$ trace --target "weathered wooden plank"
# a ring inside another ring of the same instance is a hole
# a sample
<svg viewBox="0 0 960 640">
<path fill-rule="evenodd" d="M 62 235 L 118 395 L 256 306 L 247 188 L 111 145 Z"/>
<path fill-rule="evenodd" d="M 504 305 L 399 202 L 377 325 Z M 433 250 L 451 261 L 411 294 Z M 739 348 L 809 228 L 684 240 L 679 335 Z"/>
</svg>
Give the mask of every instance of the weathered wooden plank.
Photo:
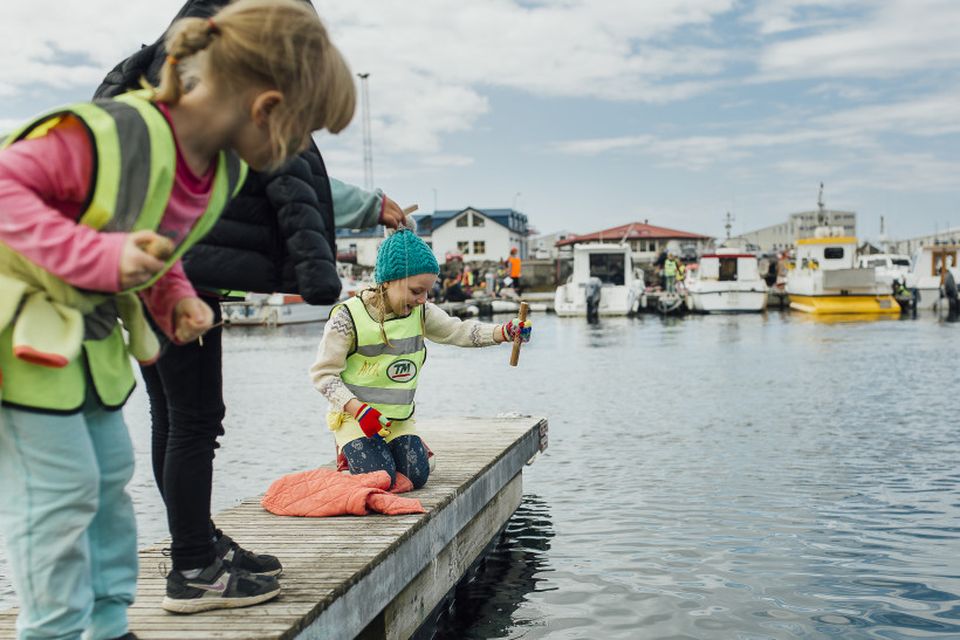
<svg viewBox="0 0 960 640">
<path fill-rule="evenodd" d="M 278 555 L 284 563 L 283 592 L 275 601 L 246 609 L 212 611 L 188 616 L 168 614 L 158 607 L 165 591 L 165 579 L 157 567 L 171 562 L 161 551 L 169 542 L 152 545 L 141 552 L 141 575 L 136 603 L 130 609 L 131 628 L 144 640 L 242 638 L 312 638 L 353 637 L 378 614 L 397 637 L 420 624 L 416 617 L 426 615 L 450 587 L 444 585 L 473 560 L 518 504 L 521 484 L 518 473 L 539 447 L 541 419 L 533 418 L 420 420 L 418 428 L 437 455 L 438 463 L 426 487 L 410 495 L 422 501 L 429 513 L 416 515 L 315 518 L 279 518 L 261 509 L 259 496 L 249 498 L 216 516 L 217 524 L 246 547 Z M 14 639 L 14 612 L 0 612 L 0 640 Z M 410 594 L 409 602 L 390 602 L 406 593 Z"/>
</svg>

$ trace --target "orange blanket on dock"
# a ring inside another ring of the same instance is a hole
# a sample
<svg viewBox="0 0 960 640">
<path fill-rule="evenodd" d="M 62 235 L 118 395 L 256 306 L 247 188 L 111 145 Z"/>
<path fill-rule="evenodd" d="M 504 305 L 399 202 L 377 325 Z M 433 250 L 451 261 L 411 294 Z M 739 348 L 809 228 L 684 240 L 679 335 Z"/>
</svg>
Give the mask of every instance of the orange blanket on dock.
<svg viewBox="0 0 960 640">
<path fill-rule="evenodd" d="M 343 515 L 364 515 L 370 512 L 376 512 L 388 515 L 398 515 L 426 512 L 419 500 L 395 495 L 413 489 L 411 481 L 398 472 L 396 484 L 392 492 L 386 491 L 390 486 L 390 475 L 385 471 L 353 475 L 341 473 L 330 469 L 316 469 L 284 476 L 272 483 L 261 502 L 263 507 L 275 515 L 317 517 Z"/>
</svg>

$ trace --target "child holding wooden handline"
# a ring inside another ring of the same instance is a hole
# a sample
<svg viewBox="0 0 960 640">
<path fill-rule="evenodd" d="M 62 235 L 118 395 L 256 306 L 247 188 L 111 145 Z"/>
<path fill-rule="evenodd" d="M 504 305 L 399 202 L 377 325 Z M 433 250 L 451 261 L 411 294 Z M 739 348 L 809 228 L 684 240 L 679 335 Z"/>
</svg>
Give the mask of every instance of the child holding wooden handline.
<svg viewBox="0 0 960 640">
<path fill-rule="evenodd" d="M 411 230 L 401 229 L 384 240 L 378 251 L 374 276 L 377 286 L 366 290 L 335 308 L 326 324 L 317 359 L 310 371 L 313 384 L 329 402 L 328 425 L 335 433 L 338 454 L 344 456 L 352 474 L 386 470 L 394 483 L 399 472 L 409 478 L 415 488 L 423 487 L 429 477 L 428 450 L 414 428 L 414 396 L 426 353 L 424 339 L 464 347 L 482 347 L 513 341 L 518 335 L 523 342 L 529 342 L 532 324 L 514 319 L 504 324 L 488 324 L 451 317 L 439 307 L 425 301 L 439 274 L 439 266 L 429 246 Z"/>
<path fill-rule="evenodd" d="M 158 89 L 129 93 L 115 99 L 72 105 L 34 119 L 11 136 L 0 156 L 0 242 L 69 286 L 111 294 L 139 289 L 154 323 L 179 344 L 195 340 L 212 326 L 212 314 L 184 277 L 178 258 L 208 230 L 241 183 L 248 164 L 258 170 L 278 167 L 303 147 L 314 129 L 342 130 L 353 116 L 355 97 L 351 73 L 312 8 L 295 0 L 239 0 L 209 19 L 183 19 L 168 32 L 168 57 Z M 13 580 L 22 606 L 17 629 L 20 638 L 130 638 L 126 611 L 134 596 L 138 571 L 134 509 L 125 488 L 133 472 L 133 451 L 120 409 L 133 389 L 134 378 L 112 299 L 91 310 L 83 309 L 83 353 L 65 362 L 19 357 L 13 347 L 13 316 L 0 334 L 3 405 L 0 412 L 0 528 L 6 541 Z M 167 598 L 182 604 L 221 597 L 240 607 L 277 596 L 280 589 L 276 578 L 255 576 L 220 563 L 190 577 L 174 571 L 168 577 Z M 161 236 L 172 238 L 175 251 L 165 262 L 150 255 L 142 247 Z M 2 287 L 0 301 L 10 306 L 11 289 Z"/>
</svg>

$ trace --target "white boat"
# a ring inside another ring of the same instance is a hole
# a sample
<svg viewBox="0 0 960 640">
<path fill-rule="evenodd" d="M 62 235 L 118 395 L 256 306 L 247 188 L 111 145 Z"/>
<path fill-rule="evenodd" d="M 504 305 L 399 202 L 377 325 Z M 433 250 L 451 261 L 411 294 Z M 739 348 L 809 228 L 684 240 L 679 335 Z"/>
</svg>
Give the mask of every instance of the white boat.
<svg viewBox="0 0 960 640">
<path fill-rule="evenodd" d="M 278 325 L 317 322 L 327 320 L 333 305 L 311 305 L 305 302 L 301 296 L 279 293 L 269 294 L 247 293 L 243 301 L 225 301 L 221 303 L 224 324 L 229 325 Z"/>
<path fill-rule="evenodd" d="M 858 260 L 858 268 L 875 268 L 876 281 L 881 285 L 892 291 L 894 281 L 903 280 L 910 271 L 911 265 L 910 256 L 898 254 L 871 254 L 869 255 L 861 255 Z"/>
<path fill-rule="evenodd" d="M 761 312 L 767 307 L 768 288 L 764 280 L 760 277 L 757 256 L 737 248 L 721 248 L 712 253 L 705 254 L 700 258 L 697 270 L 689 270 L 686 285 L 687 305 L 690 310 L 710 313 L 723 312 Z"/>
<path fill-rule="evenodd" d="M 919 296 L 916 309 L 936 309 L 940 300 L 941 273 L 941 265 L 945 265 L 953 275 L 956 281 L 960 283 L 960 269 L 958 269 L 958 253 L 960 245 L 933 245 L 921 247 L 914 255 L 911 261 L 911 268 L 906 277 L 906 286 L 910 289 L 917 289 Z"/>
<path fill-rule="evenodd" d="M 623 244 L 588 243 L 575 245 L 573 252 L 573 273 L 566 283 L 556 288 L 554 311 L 560 316 L 586 316 L 588 311 L 587 297 L 590 287 L 596 287 L 599 293 L 599 301 L 595 302 L 597 315 L 625 315 L 635 312 L 644 287 L 642 270 L 633 267 L 630 246 Z"/>
<path fill-rule="evenodd" d="M 814 237 L 797 240 L 796 253 L 793 265 L 787 272 L 786 288 L 791 308 L 814 314 L 900 314 L 900 306 L 892 296 L 889 288 L 878 284 L 874 267 L 862 268 L 857 266 L 857 241 L 855 237 L 842 235 L 843 227 L 817 227 Z"/>
<path fill-rule="evenodd" d="M 271 294 L 247 293 L 243 300 L 221 302 L 224 325 L 279 325 L 318 322 L 327 320 L 334 305 L 310 305 L 299 295 L 276 293 Z M 341 271 L 341 293 L 338 303 L 354 296 L 359 291 L 372 285 L 354 279 Z"/>
</svg>

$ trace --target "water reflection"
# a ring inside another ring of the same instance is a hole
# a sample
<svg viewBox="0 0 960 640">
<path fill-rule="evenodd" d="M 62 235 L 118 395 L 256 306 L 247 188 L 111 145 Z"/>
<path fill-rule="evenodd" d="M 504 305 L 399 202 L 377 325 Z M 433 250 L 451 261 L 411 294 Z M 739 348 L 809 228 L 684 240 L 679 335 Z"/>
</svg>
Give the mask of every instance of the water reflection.
<svg viewBox="0 0 960 640">
<path fill-rule="evenodd" d="M 548 555 L 551 540 L 555 535 L 549 509 L 545 501 L 533 495 L 525 495 L 518 509 L 510 519 L 495 546 L 484 558 L 472 580 L 462 582 L 455 588 L 450 606 L 440 615 L 432 629 L 423 629 L 415 636 L 415 640 L 439 640 L 486 639 L 516 637 L 518 629 L 542 624 L 541 617 L 533 611 L 525 610 L 523 616 L 517 618 L 514 614 L 528 599 L 529 594 L 542 589 L 549 571 Z"/>
</svg>

